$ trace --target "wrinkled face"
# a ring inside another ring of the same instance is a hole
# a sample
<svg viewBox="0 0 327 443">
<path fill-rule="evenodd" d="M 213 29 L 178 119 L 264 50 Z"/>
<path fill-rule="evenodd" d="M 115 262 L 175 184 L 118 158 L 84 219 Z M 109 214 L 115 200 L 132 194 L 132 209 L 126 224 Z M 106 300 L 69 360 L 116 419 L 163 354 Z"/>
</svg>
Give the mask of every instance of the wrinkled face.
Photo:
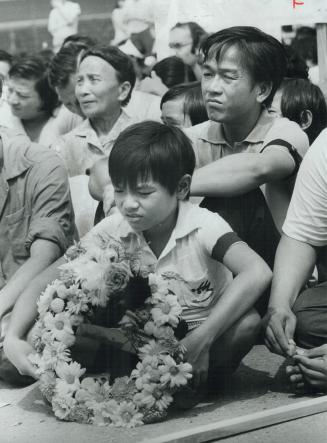
<svg viewBox="0 0 327 443">
<path fill-rule="evenodd" d="M 104 117 L 109 114 L 115 114 L 120 111 L 121 103 L 129 93 L 124 90 L 123 92 L 121 85 L 118 80 L 115 69 L 107 62 L 101 58 L 96 56 L 87 56 L 81 63 L 78 70 L 75 93 L 83 114 L 88 118 L 97 117 Z"/>
<path fill-rule="evenodd" d="M 68 84 L 64 87 L 56 87 L 55 89 L 58 95 L 60 101 L 72 112 L 81 116 L 82 117 L 84 117 L 80 106 L 75 94 L 76 79 L 76 75 L 72 74 L 70 76 Z"/>
<path fill-rule="evenodd" d="M 146 233 L 157 227 L 166 223 L 176 213 L 178 202 L 177 193 L 171 195 L 160 183 L 153 181 L 150 176 L 146 182 L 141 181 L 137 184 L 136 189 L 131 189 L 127 186 L 123 187 L 114 186 L 114 196 L 116 204 L 119 210 L 134 230 L 138 232 L 142 232 Z"/>
<path fill-rule="evenodd" d="M 26 79 L 15 77 L 10 77 L 8 83 L 8 103 L 10 104 L 11 108 L 13 114 L 22 120 L 29 120 L 34 119 L 44 114 L 44 111 L 41 110 L 42 104 L 41 98 L 38 93 L 35 89 L 35 80 L 31 79 Z"/>
<path fill-rule="evenodd" d="M 259 85 L 254 85 L 249 73 L 242 65 L 237 47 L 231 47 L 225 51 L 218 62 L 213 58 L 207 60 L 202 67 L 202 91 L 208 114 L 210 120 L 225 123 L 237 123 L 249 119 L 261 106 L 258 100 L 259 91 L 260 89 Z"/>
<path fill-rule="evenodd" d="M 192 53 L 192 48 L 193 42 L 192 38 L 191 33 L 188 27 L 173 28 L 170 32 L 169 42 L 169 46 L 171 49 L 173 54 L 182 59 L 184 63 L 192 67 L 197 63 L 197 55 L 194 53 Z"/>
<path fill-rule="evenodd" d="M 193 125 L 192 124 L 189 115 L 184 115 L 184 97 L 181 97 L 174 100 L 167 101 L 162 105 L 162 109 L 161 118 L 164 124 L 171 126 L 176 126 L 182 128 L 187 128 Z"/>
</svg>

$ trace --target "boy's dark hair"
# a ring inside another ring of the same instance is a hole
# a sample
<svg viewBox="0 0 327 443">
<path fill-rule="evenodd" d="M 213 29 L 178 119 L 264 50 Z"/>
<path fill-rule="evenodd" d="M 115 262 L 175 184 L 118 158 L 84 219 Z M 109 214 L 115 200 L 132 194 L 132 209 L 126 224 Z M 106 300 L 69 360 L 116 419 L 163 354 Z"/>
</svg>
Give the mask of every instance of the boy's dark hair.
<svg viewBox="0 0 327 443">
<path fill-rule="evenodd" d="M 0 61 L 6 62 L 11 66 L 13 60 L 13 56 L 11 54 L 4 50 L 0 49 Z"/>
<path fill-rule="evenodd" d="M 82 52 L 83 51 L 87 50 L 90 46 L 81 41 L 75 42 L 71 41 L 69 45 L 60 47 L 61 48 L 53 58 L 49 66 L 49 81 L 53 88 L 58 87 L 62 88 L 66 87 L 70 79 L 70 76 L 76 73 L 78 64 L 79 57 Z"/>
<path fill-rule="evenodd" d="M 195 155 L 190 141 L 184 133 L 179 129 L 174 127 L 170 127 L 158 122 L 152 121 L 145 121 L 130 126 L 120 133 L 114 145 L 109 157 L 109 174 L 113 184 L 118 187 L 127 185 L 133 189 L 137 186 L 138 180 L 142 180 L 146 181 L 150 176 L 155 181 L 161 184 L 171 195 L 176 192 L 179 181 L 185 174 L 192 175 L 195 167 Z"/>
<path fill-rule="evenodd" d="M 136 76 L 132 60 L 128 55 L 124 54 L 121 50 L 116 47 L 112 46 L 101 46 L 97 45 L 93 47 L 88 49 L 81 54 L 80 61 L 81 63 L 87 56 L 93 56 L 101 58 L 111 65 L 115 69 L 118 81 L 122 83 L 126 81 L 130 83 L 131 87 L 129 93 L 127 97 L 120 105 L 124 106 L 129 102 L 131 95 L 133 89 L 136 81 Z"/>
<path fill-rule="evenodd" d="M 178 99 L 184 97 L 184 104 L 183 108 L 184 116 L 189 115 L 192 126 L 203 122 L 208 120 L 208 116 L 202 94 L 201 85 L 200 81 L 196 81 L 196 82 L 180 84 L 169 89 L 163 96 L 161 100 L 160 106 L 161 110 L 163 105 L 166 102 Z"/>
<path fill-rule="evenodd" d="M 179 57 L 175 56 L 171 56 L 163 59 L 156 63 L 152 68 L 152 69 L 161 79 L 164 84 L 169 88 L 182 83 L 195 81 L 196 79 L 195 75 L 192 69 L 182 61 Z"/>
<path fill-rule="evenodd" d="M 282 89 L 281 112 L 284 117 L 301 124 L 304 110 L 309 110 L 312 114 L 312 123 L 305 131 L 308 136 L 311 145 L 313 142 L 323 129 L 327 127 L 327 105 L 323 94 L 320 88 L 316 85 L 312 84 L 309 80 L 301 79 L 288 79 L 283 82 Z"/>
<path fill-rule="evenodd" d="M 195 22 L 178 22 L 172 29 L 172 30 L 176 28 L 187 28 L 189 29 L 191 34 L 192 42 L 191 52 L 194 54 L 201 44 L 204 39 L 208 34 L 207 33 L 200 25 Z"/>
<path fill-rule="evenodd" d="M 224 29 L 209 36 L 203 43 L 201 47 L 205 61 L 214 57 L 218 63 L 218 61 L 230 47 L 237 47 L 241 64 L 246 68 L 250 75 L 254 84 L 262 82 L 268 82 L 272 84 L 272 88 L 271 92 L 264 102 L 267 106 L 270 104 L 276 91 L 280 85 L 286 73 L 286 56 L 284 47 L 279 41 L 270 35 L 254 27 L 248 26 L 237 26 Z"/>
<path fill-rule="evenodd" d="M 287 78 L 297 78 L 308 79 L 309 74 L 308 73 L 309 69 L 305 61 L 293 47 L 284 45 L 285 50 L 287 59 L 286 73 L 285 76 Z"/>
<path fill-rule="evenodd" d="M 58 97 L 55 91 L 50 85 L 48 79 L 48 69 L 46 64 L 42 57 L 34 55 L 25 55 L 15 60 L 9 71 L 9 77 L 26 79 L 35 81 L 35 85 L 34 88 L 39 95 L 42 103 L 41 110 L 45 111 L 47 115 L 51 116 L 59 103 Z"/>
</svg>

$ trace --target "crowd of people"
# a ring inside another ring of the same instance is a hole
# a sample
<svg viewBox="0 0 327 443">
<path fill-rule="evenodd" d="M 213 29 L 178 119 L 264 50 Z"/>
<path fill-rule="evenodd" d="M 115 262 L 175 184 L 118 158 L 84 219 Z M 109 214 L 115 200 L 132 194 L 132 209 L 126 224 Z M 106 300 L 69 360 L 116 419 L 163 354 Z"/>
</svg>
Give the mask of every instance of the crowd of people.
<svg viewBox="0 0 327 443">
<path fill-rule="evenodd" d="M 54 53 L 12 55 L 0 50 L 0 73 L 2 80 L 2 96 L 0 106 L 0 260 L 0 321 L 1 343 L 0 376 L 13 383 L 27 383 L 38 376 L 28 356 L 33 352 L 30 336 L 37 316 L 37 300 L 47 284 L 57 278 L 68 247 L 80 238 L 98 233 L 108 234 L 143 251 L 140 261 L 160 273 L 171 270 L 178 273 L 186 284 L 180 301 L 189 331 L 183 339 L 185 358 L 193 366 L 193 388 L 201 392 L 205 386 L 215 389 L 223 379 L 234 371 L 253 346 L 263 340 L 271 351 L 291 358 L 286 370 L 295 390 L 327 391 L 327 253 L 327 108 L 323 92 L 308 79 L 308 65 L 294 47 L 286 47 L 275 38 L 254 27 L 236 26 L 208 34 L 196 22 L 178 23 L 169 31 L 171 57 L 156 61 L 153 25 L 145 0 L 121 0 L 113 17 L 117 33 L 109 46 L 65 29 L 54 42 Z M 62 21 L 71 12 L 71 26 L 75 26 L 80 10 L 63 1 L 53 0 L 53 16 L 60 13 Z"/>
</svg>

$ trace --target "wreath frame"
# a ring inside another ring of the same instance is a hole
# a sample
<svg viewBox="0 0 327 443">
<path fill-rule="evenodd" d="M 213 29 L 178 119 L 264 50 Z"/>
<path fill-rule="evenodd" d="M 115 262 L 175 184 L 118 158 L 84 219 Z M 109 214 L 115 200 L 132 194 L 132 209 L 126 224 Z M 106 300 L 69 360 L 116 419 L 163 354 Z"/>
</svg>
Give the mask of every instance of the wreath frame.
<svg viewBox="0 0 327 443">
<path fill-rule="evenodd" d="M 105 425 L 129 428 L 165 419 L 168 407 L 172 404 L 174 394 L 185 387 L 192 377 L 192 366 L 183 360 L 185 350 L 175 335 L 174 331 L 181 320 L 182 309 L 177 296 L 169 287 L 169 281 L 181 278 L 177 274 L 169 273 L 158 275 L 150 268 L 141 267 L 141 250 L 137 250 L 132 253 L 127 252 L 123 244 L 109 235 L 104 236 L 99 233 L 86 237 L 68 249 L 65 256 L 67 262 L 60 266 L 60 277 L 49 284 L 40 297 L 38 303 L 39 316 L 33 330 L 33 343 L 36 353 L 30 355 L 30 360 L 36 367 L 36 371 L 39 377 L 39 388 L 52 407 L 55 416 L 62 420 L 101 425 Z M 70 349 L 75 342 L 77 328 L 89 321 L 92 314 L 98 306 L 105 307 L 112 297 L 125 298 L 127 287 L 134 277 L 147 278 L 149 293 L 142 306 L 134 310 L 127 310 L 120 323 L 121 328 L 132 343 L 140 360 L 129 376 L 117 378 L 110 386 L 110 375 L 85 376 L 86 370 L 78 362 L 73 361 Z"/>
</svg>

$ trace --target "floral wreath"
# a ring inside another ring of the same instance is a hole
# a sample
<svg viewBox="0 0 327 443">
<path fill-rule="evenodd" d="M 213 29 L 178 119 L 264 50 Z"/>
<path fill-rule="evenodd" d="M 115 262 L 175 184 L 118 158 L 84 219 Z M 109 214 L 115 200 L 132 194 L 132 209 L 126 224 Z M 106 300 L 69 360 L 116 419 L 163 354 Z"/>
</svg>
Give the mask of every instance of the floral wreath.
<svg viewBox="0 0 327 443">
<path fill-rule="evenodd" d="M 183 330 L 182 310 L 176 294 L 169 289 L 169 282 L 180 278 L 177 274 L 169 273 L 157 275 L 140 266 L 140 250 L 131 254 L 126 251 L 122 244 L 109 235 L 98 234 L 85 237 L 82 241 L 69 248 L 66 254 L 66 263 L 60 266 L 60 278 L 50 283 L 40 297 L 38 304 L 39 317 L 33 332 L 33 345 L 37 353 L 30 355 L 30 360 L 36 367 L 41 392 L 50 403 L 56 417 L 63 420 L 85 423 L 123 427 L 132 427 L 160 420 L 167 416 L 167 408 L 173 401 L 173 395 L 187 385 L 192 376 L 192 366 L 188 363 L 183 362 L 184 349 L 177 338 L 177 330 Z M 91 316 L 97 308 L 108 306 L 109 299 L 122 300 L 129 298 L 133 301 L 131 309 L 127 309 L 120 323 L 121 330 L 126 334 L 127 339 L 133 346 L 140 360 L 128 376 L 118 378 L 110 385 L 110 376 L 84 376 L 86 369 L 72 359 L 70 347 L 76 342 L 76 330 L 90 323 Z M 134 289 L 141 281 L 147 285 L 142 284 L 140 292 Z M 137 291 L 141 296 L 142 302 L 137 302 Z M 186 333 L 185 328 L 180 338 Z"/>
</svg>

